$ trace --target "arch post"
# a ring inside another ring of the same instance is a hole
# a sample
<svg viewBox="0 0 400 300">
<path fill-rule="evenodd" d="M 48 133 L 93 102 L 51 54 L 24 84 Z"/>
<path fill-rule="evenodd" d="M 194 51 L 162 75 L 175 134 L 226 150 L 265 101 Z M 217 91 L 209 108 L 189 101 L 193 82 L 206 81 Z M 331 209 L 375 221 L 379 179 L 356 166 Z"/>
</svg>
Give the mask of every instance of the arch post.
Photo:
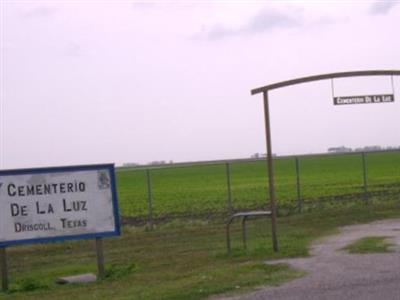
<svg viewBox="0 0 400 300">
<path fill-rule="evenodd" d="M 264 101 L 264 105 L 265 125 L 266 141 L 267 155 L 268 177 L 269 194 L 270 198 L 271 219 L 272 241 L 273 245 L 273 249 L 276 253 L 278 250 L 277 230 L 276 221 L 277 217 L 276 206 L 276 199 L 274 179 L 274 175 L 273 158 L 271 140 L 271 132 L 270 119 L 269 108 L 268 91 L 263 91 Z"/>
</svg>

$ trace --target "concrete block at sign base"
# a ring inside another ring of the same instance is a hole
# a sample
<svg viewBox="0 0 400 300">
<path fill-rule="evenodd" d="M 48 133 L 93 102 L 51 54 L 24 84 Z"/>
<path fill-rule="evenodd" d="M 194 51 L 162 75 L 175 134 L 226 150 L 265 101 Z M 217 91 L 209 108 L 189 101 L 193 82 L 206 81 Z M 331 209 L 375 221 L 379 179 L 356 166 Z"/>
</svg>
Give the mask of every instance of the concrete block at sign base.
<svg viewBox="0 0 400 300">
<path fill-rule="evenodd" d="M 62 277 L 56 279 L 56 283 L 60 284 L 77 283 L 84 283 L 93 282 L 97 280 L 97 276 L 96 275 L 92 273 L 87 273 L 89 274 L 84 274 L 72 276 Z"/>
</svg>

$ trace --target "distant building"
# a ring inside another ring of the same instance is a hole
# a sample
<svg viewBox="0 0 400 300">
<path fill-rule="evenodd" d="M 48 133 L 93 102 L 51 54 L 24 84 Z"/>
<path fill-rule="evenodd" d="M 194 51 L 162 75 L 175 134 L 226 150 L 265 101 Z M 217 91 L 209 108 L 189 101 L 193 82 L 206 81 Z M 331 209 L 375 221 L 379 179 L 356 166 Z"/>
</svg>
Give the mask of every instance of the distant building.
<svg viewBox="0 0 400 300">
<path fill-rule="evenodd" d="M 334 147 L 328 148 L 328 152 L 331 153 L 343 153 L 352 152 L 352 149 L 344 146 L 340 146 L 342 147 Z"/>
<path fill-rule="evenodd" d="M 376 146 L 367 146 L 359 148 L 356 148 L 355 151 L 360 152 L 364 152 L 377 151 L 381 151 L 385 149 L 380 146 L 374 145 Z M 389 148 L 388 150 L 390 150 Z"/>
<path fill-rule="evenodd" d="M 153 161 L 148 164 L 150 165 L 163 165 L 167 163 L 163 160 L 159 161 Z"/>
<path fill-rule="evenodd" d="M 252 155 L 251 156 L 252 159 L 256 159 L 260 158 L 260 154 L 258 153 L 256 153 Z"/>
<path fill-rule="evenodd" d="M 389 146 L 384 149 L 386 150 L 399 150 L 400 148 L 400 146 Z"/>
<path fill-rule="evenodd" d="M 252 155 L 251 154 L 251 159 L 263 159 L 267 157 L 267 153 L 256 153 Z M 275 157 L 278 155 L 274 153 L 273 152 L 272 156 Z"/>
<path fill-rule="evenodd" d="M 123 167 L 135 167 L 140 165 L 138 163 L 130 162 L 128 163 L 123 163 Z"/>
<path fill-rule="evenodd" d="M 368 151 L 366 152 L 371 151 L 381 151 L 382 149 L 382 147 L 380 146 L 374 145 L 376 146 L 367 146 L 363 148 L 364 150 L 362 151 Z"/>
</svg>

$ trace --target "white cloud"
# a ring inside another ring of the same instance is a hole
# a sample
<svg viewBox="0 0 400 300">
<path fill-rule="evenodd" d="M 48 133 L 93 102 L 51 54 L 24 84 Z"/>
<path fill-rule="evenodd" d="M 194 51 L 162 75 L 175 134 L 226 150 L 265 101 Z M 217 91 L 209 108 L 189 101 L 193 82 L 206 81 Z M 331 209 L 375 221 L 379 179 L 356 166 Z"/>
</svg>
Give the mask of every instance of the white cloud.
<svg viewBox="0 0 400 300">
<path fill-rule="evenodd" d="M 396 1 L 375 1 L 371 6 L 369 10 L 369 13 L 373 15 L 384 15 L 389 13 L 393 8 L 394 7 L 400 3 L 400 2 Z"/>
<path fill-rule="evenodd" d="M 248 32 L 252 32 L 256 33 L 271 30 L 275 28 L 289 28 L 297 26 L 301 24 L 300 19 L 299 21 L 298 16 L 294 16 L 277 11 L 267 9 L 258 13 L 243 29 L 244 31 Z"/>
<path fill-rule="evenodd" d="M 35 6 L 25 11 L 22 15 L 23 17 L 28 18 L 43 18 L 51 16 L 55 14 L 57 10 L 56 7 L 52 6 L 42 5 L 38 5 L 40 6 Z"/>
<path fill-rule="evenodd" d="M 283 29 L 296 27 L 302 24 L 300 16 L 282 12 L 274 9 L 263 9 L 241 26 L 234 28 L 226 26 L 219 24 L 213 26 L 207 33 L 207 38 L 212 40 L 225 38 L 225 37 L 241 35 L 246 34 L 255 34 L 267 32 L 276 29 Z"/>
</svg>

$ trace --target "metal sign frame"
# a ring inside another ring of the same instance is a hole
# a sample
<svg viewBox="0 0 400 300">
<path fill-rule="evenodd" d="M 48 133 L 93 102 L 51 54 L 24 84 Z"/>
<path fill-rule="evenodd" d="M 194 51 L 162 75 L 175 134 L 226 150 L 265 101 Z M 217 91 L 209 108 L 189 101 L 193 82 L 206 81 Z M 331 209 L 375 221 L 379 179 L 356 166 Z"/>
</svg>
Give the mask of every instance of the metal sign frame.
<svg viewBox="0 0 400 300">
<path fill-rule="evenodd" d="M 251 95 L 263 93 L 264 105 L 265 129 L 267 154 L 268 176 L 271 212 L 271 224 L 273 248 L 276 253 L 278 250 L 277 227 L 276 220 L 277 216 L 276 207 L 276 197 L 275 188 L 274 171 L 272 153 L 271 133 L 270 116 L 268 92 L 271 90 L 304 83 L 323 80 L 339 78 L 352 77 L 379 76 L 400 76 L 400 70 L 368 70 L 364 71 L 357 71 L 343 72 L 324 74 L 298 78 L 290 80 L 279 82 L 256 88 L 251 90 Z"/>
<path fill-rule="evenodd" d="M 114 217 L 114 230 L 111 231 L 75 234 L 54 236 L 24 239 L 14 240 L 0 241 L 0 247 L 10 246 L 11 245 L 24 244 L 39 243 L 53 241 L 59 241 L 105 237 L 115 236 L 120 235 L 121 231 L 120 226 L 119 210 L 117 196 L 114 164 L 99 164 L 97 165 L 85 165 L 77 166 L 55 167 L 43 168 L 27 169 L 5 170 L 0 171 L 0 176 L 30 175 L 41 174 L 63 173 L 66 172 L 94 171 L 99 170 L 108 170 L 110 177 L 110 186 L 112 201 L 112 213 Z"/>
</svg>

